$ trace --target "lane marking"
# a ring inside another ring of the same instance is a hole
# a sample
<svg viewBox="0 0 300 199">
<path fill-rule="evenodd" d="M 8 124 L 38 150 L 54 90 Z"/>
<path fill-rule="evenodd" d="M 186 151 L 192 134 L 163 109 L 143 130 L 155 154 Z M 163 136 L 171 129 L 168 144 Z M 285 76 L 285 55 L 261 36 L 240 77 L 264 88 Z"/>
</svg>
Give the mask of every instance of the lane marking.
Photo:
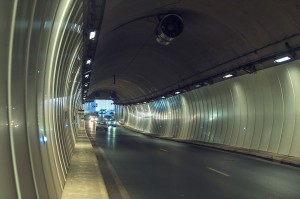
<svg viewBox="0 0 300 199">
<path fill-rule="evenodd" d="M 168 151 L 164 149 L 160 149 L 161 151 L 168 152 Z"/>
<path fill-rule="evenodd" d="M 230 175 L 215 169 L 211 168 L 212 167 L 208 167 L 206 168 L 215 172 L 225 176 L 227 177 L 231 176 Z"/>
<path fill-rule="evenodd" d="M 127 191 L 118 175 L 114 168 L 106 156 L 104 150 L 100 147 L 98 145 L 98 147 L 94 149 L 97 150 L 101 153 L 105 160 L 108 168 L 109 169 L 112 176 L 114 180 L 122 198 L 123 199 L 130 199 L 130 197 Z"/>
</svg>

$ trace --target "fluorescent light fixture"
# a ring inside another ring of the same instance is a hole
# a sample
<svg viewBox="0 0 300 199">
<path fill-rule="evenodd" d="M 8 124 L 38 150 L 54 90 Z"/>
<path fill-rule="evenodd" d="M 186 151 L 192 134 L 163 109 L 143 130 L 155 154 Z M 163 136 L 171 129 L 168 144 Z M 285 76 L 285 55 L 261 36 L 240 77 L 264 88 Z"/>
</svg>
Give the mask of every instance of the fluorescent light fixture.
<svg viewBox="0 0 300 199">
<path fill-rule="evenodd" d="M 165 99 L 165 96 L 160 97 L 163 99 Z"/>
<path fill-rule="evenodd" d="M 231 73 L 228 74 L 223 76 L 223 78 L 229 78 L 233 76 L 233 74 L 229 74 Z"/>
<path fill-rule="evenodd" d="M 175 93 L 176 95 L 181 93 L 179 92 L 181 91 L 176 91 Z"/>
<path fill-rule="evenodd" d="M 145 104 L 146 104 L 146 102 L 142 102 Z"/>
<path fill-rule="evenodd" d="M 91 64 L 91 59 L 90 59 L 86 61 L 86 64 Z"/>
<path fill-rule="evenodd" d="M 91 31 L 93 32 L 90 32 L 89 38 L 90 40 L 94 39 L 96 35 L 96 31 Z"/>
<path fill-rule="evenodd" d="M 277 59 L 276 58 L 274 62 L 277 63 L 279 63 L 287 61 L 291 59 L 292 58 L 288 56 L 284 56 L 286 57 L 282 57 Z"/>
<path fill-rule="evenodd" d="M 88 85 L 88 83 L 85 83 L 84 86 L 87 87 Z"/>
<path fill-rule="evenodd" d="M 87 93 L 87 90 L 85 90 L 84 93 Z"/>
<path fill-rule="evenodd" d="M 89 78 L 89 74 L 87 74 L 86 73 L 85 78 Z"/>
<path fill-rule="evenodd" d="M 200 84 L 196 84 L 195 87 L 198 88 L 202 86 Z"/>
</svg>

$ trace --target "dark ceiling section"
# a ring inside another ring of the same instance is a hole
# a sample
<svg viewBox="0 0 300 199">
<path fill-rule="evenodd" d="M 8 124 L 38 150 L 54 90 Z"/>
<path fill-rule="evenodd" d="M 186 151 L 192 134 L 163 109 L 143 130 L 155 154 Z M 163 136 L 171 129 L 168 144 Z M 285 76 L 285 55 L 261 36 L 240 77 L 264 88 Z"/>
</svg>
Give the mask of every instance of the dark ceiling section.
<svg viewBox="0 0 300 199">
<path fill-rule="evenodd" d="M 257 64 L 258 69 L 269 67 L 266 57 L 288 50 L 289 47 L 294 48 L 299 47 L 300 43 L 300 0 L 285 1 L 281 0 L 180 0 L 175 1 L 149 0 L 112 0 L 106 1 L 106 5 L 95 58 L 93 65 L 93 71 L 89 93 L 93 96 L 105 98 L 113 93 L 117 96 L 115 103 L 133 103 L 160 96 L 179 87 L 183 87 L 199 80 L 208 78 L 213 76 L 250 63 Z M 179 15 L 183 18 L 184 28 L 182 34 L 168 45 L 162 45 L 156 42 L 156 31 L 160 17 L 168 13 L 174 13 Z"/>
</svg>

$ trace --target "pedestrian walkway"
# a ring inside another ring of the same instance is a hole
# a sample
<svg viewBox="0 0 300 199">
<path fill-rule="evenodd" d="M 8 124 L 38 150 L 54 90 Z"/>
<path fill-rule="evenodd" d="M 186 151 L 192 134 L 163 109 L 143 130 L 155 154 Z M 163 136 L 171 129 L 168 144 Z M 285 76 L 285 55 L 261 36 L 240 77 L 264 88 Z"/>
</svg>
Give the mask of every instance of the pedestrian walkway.
<svg viewBox="0 0 300 199">
<path fill-rule="evenodd" d="M 72 158 L 70 167 L 68 173 L 66 182 L 63 193 L 61 199 L 109 199 L 106 187 L 101 173 L 98 164 L 94 151 L 90 142 L 88 138 L 85 133 L 85 136 L 82 136 L 76 139 L 77 143 L 76 143 Z"/>
</svg>

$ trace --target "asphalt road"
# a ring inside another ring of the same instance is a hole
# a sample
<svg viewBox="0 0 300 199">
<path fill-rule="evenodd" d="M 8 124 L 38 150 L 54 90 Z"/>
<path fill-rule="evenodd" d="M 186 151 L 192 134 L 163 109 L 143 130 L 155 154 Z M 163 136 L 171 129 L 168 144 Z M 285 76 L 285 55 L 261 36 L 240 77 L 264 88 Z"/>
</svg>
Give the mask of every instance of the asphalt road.
<svg viewBox="0 0 300 199">
<path fill-rule="evenodd" d="M 203 147 L 154 138 L 135 133 L 122 127 L 108 128 L 101 126 L 96 132 L 90 131 L 94 146 L 97 150 L 97 156 L 102 173 L 111 199 L 180 199 L 184 198 L 191 199 L 265 199 L 269 198 L 276 199 L 300 199 L 300 169 L 295 167 L 288 166 L 238 154 L 220 151 Z"/>
</svg>

